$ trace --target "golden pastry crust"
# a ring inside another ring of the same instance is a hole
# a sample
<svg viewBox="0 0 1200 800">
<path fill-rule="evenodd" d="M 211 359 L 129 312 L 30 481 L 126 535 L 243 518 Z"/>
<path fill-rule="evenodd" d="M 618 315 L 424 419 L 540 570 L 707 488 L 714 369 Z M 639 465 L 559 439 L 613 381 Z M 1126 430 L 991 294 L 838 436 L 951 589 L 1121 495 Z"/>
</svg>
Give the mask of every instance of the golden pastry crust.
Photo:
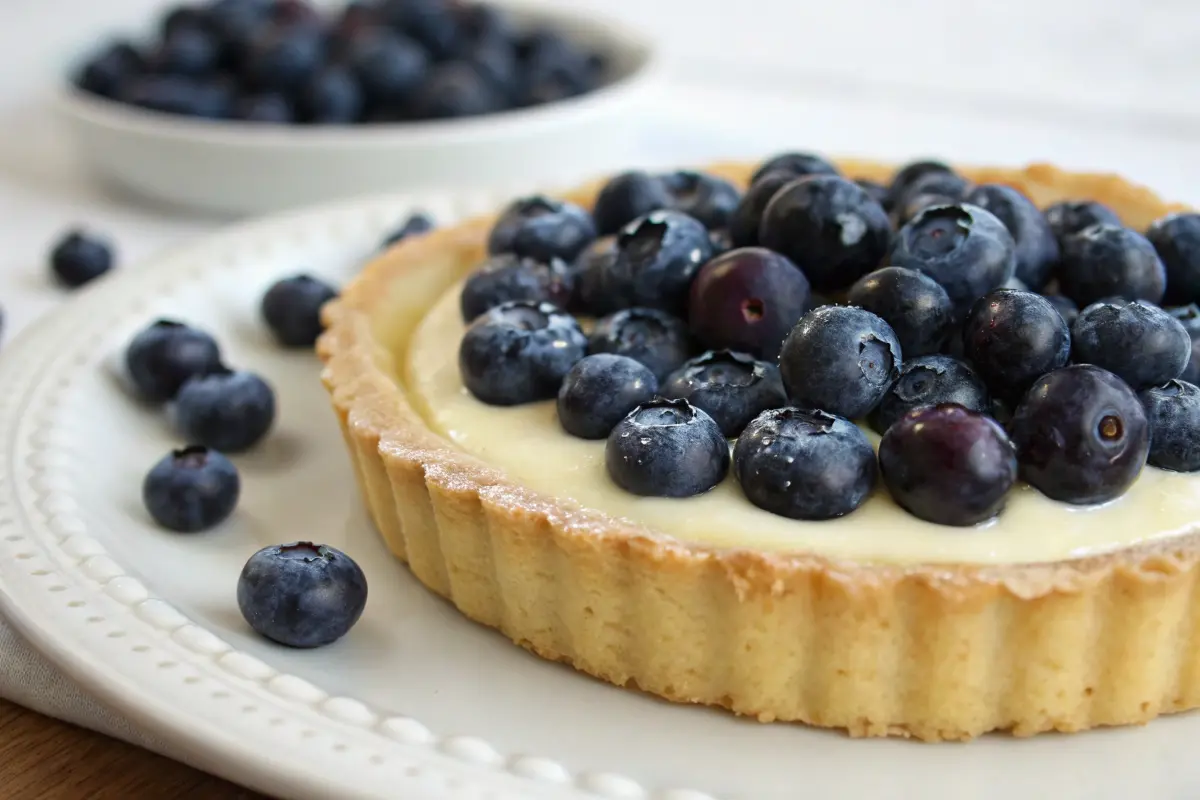
<svg viewBox="0 0 1200 800">
<path fill-rule="evenodd" d="M 402 243 L 378 258 L 323 313 L 328 328 L 318 344 L 325 384 L 342 427 L 365 502 L 388 547 L 429 588 L 448 599 L 470 618 L 493 627 L 530 650 L 616 684 L 635 687 L 674 701 L 715 705 L 765 721 L 783 720 L 844 729 L 854 736 L 905 735 L 925 740 L 968 739 L 996 729 L 1022 735 L 1144 722 L 1160 714 L 1200 707 L 1200 598 L 1197 594 L 1200 531 L 1079 561 L 997 566 L 872 564 L 828 559 L 813 553 L 774 553 L 690 545 L 623 520 L 531 492 L 434 433 L 410 404 L 400 369 L 413 330 L 433 301 L 481 261 L 491 220 L 484 217 Z M 962 168 L 973 181 L 1012 184 L 1042 206 L 1060 199 L 1094 198 L 1113 207 L 1128 224 L 1140 228 L 1177 207 L 1113 175 L 1067 173 L 1048 164 L 1018 169 Z M 892 168 L 874 162 L 842 161 L 838 164 L 849 176 L 888 180 Z M 719 164 L 709 169 L 744 185 L 753 168 L 748 164 Z M 588 207 L 599 183 L 565 195 Z"/>
</svg>

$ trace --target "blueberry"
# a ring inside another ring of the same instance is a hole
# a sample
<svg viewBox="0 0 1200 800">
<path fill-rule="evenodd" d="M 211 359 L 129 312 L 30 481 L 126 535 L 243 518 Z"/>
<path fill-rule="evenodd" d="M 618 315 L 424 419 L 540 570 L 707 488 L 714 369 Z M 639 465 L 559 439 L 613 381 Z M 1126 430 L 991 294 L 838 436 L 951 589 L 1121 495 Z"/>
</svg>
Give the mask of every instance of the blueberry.
<svg viewBox="0 0 1200 800">
<path fill-rule="evenodd" d="M 1121 378 L 1097 366 L 1080 364 L 1054 371 L 1037 380 L 1014 413 L 1009 429 L 1018 453 L 1022 478 L 1051 499 L 1079 505 L 1105 502 L 1123 494 L 1137 477 L 1145 463 L 1149 446 L 1149 425 L 1138 397 Z"/>
<path fill-rule="evenodd" d="M 922 356 L 938 352 L 954 322 L 954 308 L 946 291 L 934 280 L 917 271 L 898 267 L 886 267 L 864 275 L 851 288 L 846 300 L 850 305 L 858 306 L 879 316 L 891 326 L 906 357 Z"/>
<path fill-rule="evenodd" d="M 1165 301 L 1174 304 L 1194 303 L 1200 301 L 1200 213 L 1174 213 L 1155 221 L 1146 232 L 1146 238 L 1153 245 L 1166 270 L 1166 284 Z"/>
<path fill-rule="evenodd" d="M 430 232 L 436 226 L 431 216 L 424 212 L 419 211 L 412 214 L 395 230 L 386 236 L 382 246 L 386 247 L 394 245 L 407 238 L 424 234 Z"/>
<path fill-rule="evenodd" d="M 245 84 L 259 90 L 292 91 L 297 89 L 313 77 L 322 65 L 325 53 L 323 39 L 317 32 L 306 27 L 277 28 L 255 42 L 249 53 L 244 75 Z"/>
<path fill-rule="evenodd" d="M 621 173 L 609 180 L 599 192 L 595 201 L 593 212 L 596 227 L 600 235 L 613 235 L 630 222 L 651 212 L 671 207 L 675 201 L 661 177 L 638 171 Z"/>
<path fill-rule="evenodd" d="M 212 33 L 203 28 L 187 26 L 179 28 L 166 37 L 150 57 L 150 65 L 156 72 L 192 76 L 204 75 L 216 69 L 220 58 L 220 45 Z"/>
<path fill-rule="evenodd" d="M 887 251 L 890 237 L 890 225 L 883 207 L 855 183 L 839 177 L 826 175 L 798 179 L 778 190 L 764 211 L 759 234 L 760 243 L 787 256 L 802 269 L 814 287 L 821 292 L 847 288 L 863 275 L 877 267 Z"/>
<path fill-rule="evenodd" d="M 1039 209 L 1022 193 L 1011 187 L 998 184 L 986 184 L 975 187 L 966 197 L 965 201 L 985 209 L 995 215 L 1007 228 L 1014 239 L 1016 252 L 1015 276 L 1031 289 L 1040 290 L 1050 280 L 1052 272 L 1059 259 L 1059 248 L 1054 232 Z"/>
<path fill-rule="evenodd" d="M 839 175 L 838 169 L 828 161 L 813 154 L 797 152 L 785 152 L 770 158 L 763 162 L 751 177 L 751 185 L 755 184 L 769 174 L 780 173 L 789 175 L 792 179 L 816 175 Z"/>
<path fill-rule="evenodd" d="M 490 258 L 466 280 L 460 298 L 460 307 L 464 321 L 469 322 L 490 309 L 510 301 L 546 302 L 561 307 L 566 307 L 572 298 L 575 282 L 574 272 L 560 258 L 544 263 L 510 254 L 501 254 Z"/>
<path fill-rule="evenodd" d="M 896 198 L 896 203 L 892 209 L 893 215 L 899 225 L 905 224 L 926 208 L 936 205 L 952 205 L 963 201 L 970 189 L 970 182 L 953 172 L 931 171 L 919 176 L 912 181 L 904 193 Z"/>
<path fill-rule="evenodd" d="M 883 204 L 890 210 L 896 208 L 915 182 L 929 174 L 946 173 L 953 173 L 952 169 L 947 165 L 939 161 L 929 160 L 918 160 L 907 164 L 895 173 L 888 187 L 888 198 Z"/>
<path fill-rule="evenodd" d="M 1195 303 L 1180 307 L 1166 309 L 1170 315 L 1181 322 L 1191 339 L 1191 354 L 1187 365 L 1178 379 L 1193 384 L 1200 385 L 1200 308 Z"/>
<path fill-rule="evenodd" d="M 263 548 L 250 558 L 240 574 L 237 585 L 237 599 L 240 611 L 251 628 L 266 638 L 283 645 L 298 648 L 312 648 L 330 644 L 345 635 L 360 618 L 366 604 L 368 593 L 366 577 L 361 569 L 349 556 L 334 548 L 309 542 L 297 542 Z"/>
<path fill-rule="evenodd" d="M 155 112 L 211 119 L 224 119 L 231 115 L 235 98 L 232 88 L 222 80 L 206 81 L 175 75 L 146 75 L 134 79 L 122 89 L 119 99 L 129 104 Z"/>
<path fill-rule="evenodd" d="M 529 32 L 518 41 L 518 55 L 522 63 L 524 78 L 518 102 L 524 105 L 532 105 L 573 96 L 595 88 L 598 76 L 585 52 L 562 34 L 552 29 L 540 28 Z"/>
<path fill-rule="evenodd" d="M 780 358 L 780 367 L 785 386 L 794 403 L 803 407 L 817 408 L 851 419 L 861 419 L 878 404 L 897 375 L 901 362 L 901 348 L 894 332 L 886 322 L 874 314 L 859 308 L 840 306 L 824 306 L 807 313 L 786 338 Z"/>
<path fill-rule="evenodd" d="M 657 394 L 658 380 L 647 367 L 629 357 L 605 353 L 586 356 L 575 364 L 567 374 L 557 395 L 557 411 L 560 424 L 567 433 L 585 439 L 606 439 L 612 429 L 637 406 L 650 400 Z"/>
<path fill-rule="evenodd" d="M 752 247 L 731 250 L 710 260 L 701 268 L 692 284 L 688 306 L 690 331 L 708 348 L 726 348 L 749 353 L 757 357 L 773 361 L 777 359 L 785 337 L 811 306 L 811 294 L 809 284 L 803 273 L 785 257 L 764 248 Z"/>
<path fill-rule="evenodd" d="M 536 195 L 516 200 L 506 209 L 495 223 L 488 240 L 488 253 L 493 254 L 509 252 L 543 261 L 557 257 L 572 262 L 596 237 L 596 228 L 589 214 L 577 205 Z"/>
<path fill-rule="evenodd" d="M 634 307 L 616 312 L 598 321 L 589 338 L 589 348 L 592 353 L 610 353 L 627 356 L 647 366 L 660 382 L 687 360 L 690 349 L 690 341 L 686 324 L 681 320 L 659 310 Z"/>
<path fill-rule="evenodd" d="M 904 267 L 922 272 L 940 284 L 946 291 L 959 314 L 967 312 L 976 299 L 1003 284 L 1015 274 L 1015 242 L 1002 222 L 988 211 L 969 204 L 945 206 L 934 206 L 923 211 L 900 230 L 892 247 L 890 258 L 892 265 Z"/>
<path fill-rule="evenodd" d="M 875 181 L 861 178 L 853 181 L 864 190 L 874 200 L 884 206 L 886 211 L 889 193 L 887 187 Z"/>
<path fill-rule="evenodd" d="M 674 208 L 696 219 L 711 230 L 728 226 L 734 211 L 741 198 L 741 192 L 729 181 L 709 174 L 687 171 L 680 171 L 661 176 L 662 183 L 674 199 Z"/>
<path fill-rule="evenodd" d="M 617 242 L 618 254 L 609 271 L 610 290 L 625 300 L 624 304 L 657 308 L 679 315 L 685 314 L 690 287 L 698 268 L 712 257 L 712 244 L 704 224 L 679 211 L 660 210 L 653 212 L 631 223 L 618 234 Z"/>
<path fill-rule="evenodd" d="M 775 514 L 795 519 L 822 520 L 840 517 L 857 509 L 870 494 L 877 480 L 877 466 L 874 450 L 864 433 L 849 420 L 818 410 L 779 408 L 766 411 L 750 422 L 737 441 L 733 453 L 733 469 L 745 495 L 754 505 Z"/>
<path fill-rule="evenodd" d="M 1162 384 L 1179 377 L 1188 364 L 1192 347 L 1191 338 L 1180 322 L 1159 308 L 1144 302 L 1118 304 L 1101 302 L 1082 309 L 1072 328 L 1073 347 L 1072 354 L 1074 362 L 1093 364 L 1114 373 L 1136 390 Z"/>
<path fill-rule="evenodd" d="M 990 413 L 991 406 L 985 385 L 972 368 L 962 361 L 945 355 L 928 355 L 905 361 L 900 368 L 898 377 L 890 386 L 870 418 L 871 427 L 882 435 L 901 418 L 913 411 L 938 405 L 952 403 L 980 413 Z"/>
<path fill-rule="evenodd" d="M 1052 295 L 1043 295 L 1048 302 L 1057 310 L 1069 327 L 1073 324 L 1079 313 L 1079 308 L 1071 299 L 1061 295 L 1056 294 Z"/>
<path fill-rule="evenodd" d="M 1150 430 L 1150 446 L 1147 463 L 1160 468 L 1180 472 L 1194 472 L 1200 469 L 1200 390 L 1194 384 L 1179 380 L 1173 380 L 1161 386 L 1149 388 L 1140 393 L 1139 397 L 1145 410 Z"/>
<path fill-rule="evenodd" d="M 954 404 L 946 404 L 918 410 L 903 417 L 890 427 L 881 440 L 879 451 L 880 470 L 885 484 L 896 503 L 915 516 L 926 521 L 949 526 L 970 526 L 989 520 L 1002 512 L 1007 494 L 1017 479 L 1018 465 L 1013 446 L 1003 429 L 990 417 Z"/>
<path fill-rule="evenodd" d="M 730 464 L 729 447 L 716 422 L 704 412 L 684 400 L 668 400 L 659 398 L 640 405 L 614 427 L 606 442 L 605 457 L 607 470 L 612 480 L 623 489 L 636 495 L 666 497 L 689 497 L 709 491 L 724 479 Z"/>
<path fill-rule="evenodd" d="M 162 13 L 158 26 L 160 37 L 165 39 L 182 30 L 189 29 L 206 29 L 210 27 L 206 10 L 200 7 L 183 5 L 168 8 Z"/>
<path fill-rule="evenodd" d="M 269 31 L 273 4 L 267 0 L 217 0 L 208 4 L 205 11 L 207 25 L 216 35 L 221 45 L 222 66 L 232 70 L 240 70 L 245 67 L 254 43 L 263 38 Z"/>
<path fill-rule="evenodd" d="M 714 258 L 724 254 L 734 249 L 732 243 L 728 227 L 709 230 L 709 238 L 712 248 Z"/>
<path fill-rule="evenodd" d="M 107 241 L 79 230 L 74 230 L 67 233 L 53 248 L 50 255 L 50 266 L 57 280 L 64 285 L 70 287 L 79 287 L 107 273 L 113 267 L 114 259 L 112 247 Z"/>
<path fill-rule="evenodd" d="M 220 350 L 216 342 L 209 334 L 176 321 L 160 319 L 136 335 L 126 350 L 125 363 L 128 374 L 138 394 L 147 401 L 161 402 L 174 398 L 183 384 L 193 377 L 206 375 L 223 369 Z"/>
<path fill-rule="evenodd" d="M 261 315 L 278 342 L 287 347 L 312 347 L 323 330 L 319 311 L 325 303 L 337 296 L 337 291 L 325 282 L 305 273 L 278 280 L 272 284 L 262 298 L 260 306 Z"/>
<path fill-rule="evenodd" d="M 602 316 L 618 310 L 624 303 L 624 299 L 612 290 L 610 274 L 617 257 L 616 236 L 609 235 L 597 238 L 580 254 L 575 263 L 576 283 L 576 293 L 573 305 L 582 313 L 594 316 Z"/>
<path fill-rule="evenodd" d="M 451 4 L 445 0 L 383 0 L 379 7 L 380 14 L 388 24 L 422 44 L 437 59 L 446 59 L 452 56 L 459 45 L 459 30 L 458 21 Z"/>
<path fill-rule="evenodd" d="M 1060 291 L 1082 307 L 1113 296 L 1156 303 L 1162 300 L 1167 280 L 1165 268 L 1152 244 L 1139 233 L 1123 227 L 1098 223 L 1066 238 L 1063 243 L 1062 258 L 1058 274 Z"/>
<path fill-rule="evenodd" d="M 661 391 L 665 397 L 686 400 L 712 417 L 727 438 L 736 437 L 751 419 L 767 409 L 782 407 L 788 403 L 778 368 L 772 364 L 756 360 L 748 355 L 727 350 L 710 351 L 687 361 L 664 381 Z"/>
<path fill-rule="evenodd" d="M 409 112 L 414 119 L 447 119 L 481 115 L 500 110 L 504 105 L 503 99 L 491 84 L 487 82 L 480 72 L 468 64 L 460 62 L 449 62 L 433 67 L 426 81 L 414 93 L 409 105 Z"/>
<path fill-rule="evenodd" d="M 233 117 L 242 121 L 271 124 L 290 124 L 296 120 L 295 108 L 286 95 L 276 92 L 267 93 L 246 95 L 238 99 L 234 104 Z"/>
<path fill-rule="evenodd" d="M 518 77 L 519 67 L 513 46 L 510 42 L 499 40 L 487 40 L 471 45 L 463 57 L 462 62 L 474 69 L 485 82 L 500 104 L 507 107 L 513 102 L 519 90 Z"/>
<path fill-rule="evenodd" d="M 311 78 L 300 91 L 297 103 L 300 118 L 306 122 L 318 124 L 350 124 L 360 120 L 365 110 L 365 97 L 359 81 L 351 70 L 343 66 L 325 66 Z"/>
<path fill-rule="evenodd" d="M 460 345 L 458 363 L 464 385 L 478 399 L 487 404 L 505 406 L 522 404 L 555 397 L 567 372 L 586 354 L 587 340 L 574 318 L 551 304 L 514 300 L 491 309 L 476 319 L 465 333 Z"/>
<path fill-rule="evenodd" d="M 1061 246 L 1067 238 L 1074 235 L 1095 224 L 1122 226 L 1121 221 L 1117 214 L 1106 206 L 1096 201 L 1086 200 L 1082 201 L 1061 201 L 1048 206 L 1043 213 L 1051 229 Z"/>
<path fill-rule="evenodd" d="M 254 373 L 225 370 L 190 378 L 180 389 L 174 400 L 174 425 L 185 439 L 225 453 L 243 452 L 253 446 L 265 436 L 275 420 L 276 404 L 274 391 L 266 381 Z"/>
<path fill-rule="evenodd" d="M 122 87 L 145 68 L 145 59 L 133 45 L 124 41 L 116 41 L 107 45 L 86 62 L 75 77 L 75 82 L 78 87 L 88 92 L 108 98 L 116 98 Z"/>
<path fill-rule="evenodd" d="M 999 288 L 976 301 L 963 326 L 963 337 L 966 354 L 992 394 L 1006 400 L 1019 399 L 1034 381 L 1042 375 L 1066 365 L 1071 353 L 1070 331 L 1064 319 L 1046 299 L 1034 293 Z"/>
<path fill-rule="evenodd" d="M 193 445 L 172 452 L 157 462 L 144 478 L 142 489 L 143 503 L 153 519 L 164 528 L 181 533 L 193 533 L 211 529 L 229 517 L 237 505 L 240 491 L 240 478 L 235 466 L 222 454 L 202 446 Z"/>
<path fill-rule="evenodd" d="M 732 214 L 729 223 L 730 238 L 736 247 L 747 247 L 757 245 L 764 212 L 771 201 L 781 188 L 795 180 L 794 176 L 786 172 L 772 172 L 763 176 L 750 185 Z"/>
<path fill-rule="evenodd" d="M 429 56 L 421 46 L 411 39 L 396 34 L 377 31 L 364 37 L 355 45 L 350 56 L 350 63 L 361 84 L 368 105 L 376 109 L 390 109 L 405 103 L 426 78 L 429 67 Z"/>
</svg>

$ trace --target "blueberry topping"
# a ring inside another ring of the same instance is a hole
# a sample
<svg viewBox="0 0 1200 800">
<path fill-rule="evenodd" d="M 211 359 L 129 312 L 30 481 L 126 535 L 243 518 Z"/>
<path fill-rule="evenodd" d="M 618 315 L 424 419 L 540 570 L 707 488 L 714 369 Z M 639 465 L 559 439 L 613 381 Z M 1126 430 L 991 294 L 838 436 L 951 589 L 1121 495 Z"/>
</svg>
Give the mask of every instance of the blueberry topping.
<svg viewBox="0 0 1200 800">
<path fill-rule="evenodd" d="M 1070 356 L 1071 340 L 1069 329 L 1064 319 L 1046 299 L 1034 293 L 1000 288 L 984 296 L 975 303 L 963 326 L 965 353 L 993 395 L 1008 400 L 1018 400 L 1034 381 L 1042 375 L 1066 365 Z"/>
<path fill-rule="evenodd" d="M 712 254 L 714 258 L 727 252 L 734 249 L 728 228 L 717 228 L 709 231 L 709 238 L 712 248 Z"/>
<path fill-rule="evenodd" d="M 653 212 L 632 222 L 617 237 L 618 254 L 609 273 L 612 291 L 627 300 L 624 304 L 657 308 L 680 316 L 684 314 L 692 280 L 700 266 L 712 257 L 712 245 L 707 229 L 698 221 L 682 212 L 662 210 Z"/>
<path fill-rule="evenodd" d="M 1071 299 L 1062 295 L 1053 294 L 1055 295 L 1043 295 L 1046 300 L 1057 310 L 1069 327 L 1073 324 L 1079 313 L 1079 308 Z"/>
<path fill-rule="evenodd" d="M 840 306 L 824 306 L 807 313 L 786 338 L 780 358 L 781 373 L 788 394 L 796 405 L 825 410 L 852 420 L 865 417 L 879 402 L 897 375 L 901 362 L 901 348 L 894 332 L 886 322 L 874 314 L 859 308 Z"/>
<path fill-rule="evenodd" d="M 887 209 L 888 194 L 888 188 L 882 184 L 872 180 L 859 178 L 853 181 L 865 191 L 875 200 Z"/>
<path fill-rule="evenodd" d="M 612 480 L 623 489 L 635 495 L 665 497 L 689 497 L 709 491 L 724 479 L 730 464 L 729 447 L 716 422 L 708 415 L 685 400 L 668 400 L 659 398 L 640 405 L 614 427 L 607 440 L 605 455 L 607 470 Z"/>
<path fill-rule="evenodd" d="M 1118 376 L 1096 366 L 1083 364 L 1064 367 L 1038 379 L 1015 411 L 1009 429 L 1018 453 L 1022 478 L 1051 499 L 1079 505 L 1105 502 L 1123 494 L 1137 477 L 1145 463 L 1149 446 L 1149 428 L 1145 412 L 1135 393 Z"/>
<path fill-rule="evenodd" d="M 890 259 L 892 264 L 922 272 L 937 282 L 946 290 L 958 313 L 965 313 L 979 296 L 1003 285 L 1015 273 L 1015 243 L 1002 222 L 987 210 L 968 204 L 929 207 L 900 230 L 892 247 Z"/>
<path fill-rule="evenodd" d="M 509 301 L 547 302 L 560 307 L 566 307 L 572 299 L 575 288 L 575 275 L 573 270 L 560 259 L 553 259 L 547 264 L 527 258 L 520 258 L 512 254 L 500 254 L 492 257 L 480 268 L 468 277 L 461 294 L 460 303 L 463 320 L 469 322 L 488 310 Z"/>
<path fill-rule="evenodd" d="M 819 410 L 780 408 L 766 411 L 752 421 L 738 439 L 733 454 L 734 472 L 747 498 L 755 505 L 774 514 L 796 519 L 823 520 L 845 515 L 857 509 L 870 494 L 877 480 L 877 465 L 874 451 L 865 434 L 850 421 Z"/>
<path fill-rule="evenodd" d="M 880 443 L 879 460 L 883 480 L 896 503 L 918 518 L 943 525 L 971 526 L 993 518 L 1003 510 L 1006 497 L 1018 474 L 1017 458 L 1012 444 L 1002 428 L 988 416 L 953 404 L 947 404 L 917 410 L 901 418 L 887 430 Z"/>
<path fill-rule="evenodd" d="M 306 122 L 317 124 L 345 124 L 357 122 L 365 113 L 366 101 L 362 87 L 356 75 L 346 66 L 337 65 L 323 68 L 304 85 L 298 97 L 299 118 Z"/>
<path fill-rule="evenodd" d="M 616 237 L 611 235 L 598 238 L 581 253 L 575 263 L 576 284 L 575 295 L 572 305 L 582 313 L 594 316 L 601 316 L 617 310 L 624 305 L 624 299 L 613 286 L 612 270 L 617 257 Z"/>
<path fill-rule="evenodd" d="M 1191 338 L 1181 323 L 1158 307 L 1142 302 L 1120 304 L 1101 302 L 1092 305 L 1081 311 L 1072 328 L 1074 362 L 1093 364 L 1115 374 L 1136 390 L 1162 384 L 1179 377 L 1188 363 L 1191 352 Z"/>
<path fill-rule="evenodd" d="M 1062 258 L 1058 275 L 1061 293 L 1069 297 L 1082 307 L 1110 297 L 1120 297 L 1130 300 L 1146 300 L 1152 303 L 1161 302 L 1166 284 L 1166 271 L 1152 244 L 1140 234 L 1127 228 L 1098 223 L 1066 238 L 1063 243 Z"/>
<path fill-rule="evenodd" d="M 145 477 L 142 489 L 143 503 L 154 520 L 163 527 L 176 532 L 193 533 L 211 529 L 229 517 L 237 505 L 240 491 L 240 478 L 235 466 L 222 454 L 202 446 L 193 445 L 174 451 L 155 464 Z"/>
<path fill-rule="evenodd" d="M 708 348 L 725 348 L 749 353 L 757 357 L 773 361 L 778 358 L 784 338 L 812 304 L 810 287 L 803 273 L 785 257 L 765 248 L 752 247 L 732 250 L 711 260 L 701 268 L 692 284 L 688 306 L 690 330 Z"/>
<path fill-rule="evenodd" d="M 658 392 L 658 380 L 646 366 L 626 356 L 601 353 L 585 357 L 575 364 L 567 374 L 558 393 L 557 410 L 560 424 L 567 433 L 585 439 L 603 439 L 608 437 L 614 427 L 636 407 L 651 400 Z"/>
<path fill-rule="evenodd" d="M 644 172 L 634 171 L 620 174 L 609 180 L 599 192 L 595 201 L 593 215 L 598 233 L 603 236 L 616 233 L 628 223 L 653 211 L 672 207 L 674 199 L 661 178 Z"/>
<path fill-rule="evenodd" d="M 368 593 L 366 577 L 360 567 L 346 554 L 334 548 L 308 542 L 263 547 L 248 560 L 239 577 L 237 585 L 237 600 L 240 611 L 251 628 L 264 637 L 282 645 L 298 648 L 312 648 L 330 644 L 345 635 L 360 618 L 366 604 Z"/>
<path fill-rule="evenodd" d="M 937 205 L 952 205 L 963 201 L 970 189 L 970 182 L 953 172 L 931 171 L 914 179 L 903 194 L 896 198 L 896 204 L 893 208 L 893 214 L 898 225 L 905 224 L 927 208 Z"/>
<path fill-rule="evenodd" d="M 384 247 L 394 245 L 410 237 L 421 235 L 429 232 L 435 228 L 433 218 L 426 213 L 418 211 L 414 213 L 395 230 L 386 237 L 383 243 Z"/>
<path fill-rule="evenodd" d="M 1175 213 L 1154 221 L 1145 235 L 1157 252 L 1165 268 L 1166 274 L 1166 301 L 1173 304 L 1180 304 L 1200 302 L 1200 213 Z"/>
<path fill-rule="evenodd" d="M 952 173 L 952 169 L 947 165 L 939 161 L 927 160 L 920 160 L 909 163 L 897 171 L 890 182 L 888 189 L 888 198 L 884 205 L 890 210 L 895 208 L 902 203 L 904 197 L 916 181 L 930 174 L 945 173 Z"/>
<path fill-rule="evenodd" d="M 691 344 L 686 324 L 681 320 L 659 310 L 635 307 L 619 311 L 598 321 L 587 342 L 591 353 L 610 353 L 627 356 L 647 366 L 660 382 L 687 360 Z"/>
<path fill-rule="evenodd" d="M 1008 186 L 996 184 L 985 184 L 976 187 L 966 196 L 965 201 L 989 211 L 1003 223 L 1014 239 L 1016 258 L 1015 277 L 1032 290 L 1039 290 L 1050 280 L 1052 272 L 1059 259 L 1059 247 L 1054 232 L 1039 209 L 1022 193 Z"/>
<path fill-rule="evenodd" d="M 1173 380 L 1163 385 L 1145 390 L 1139 396 L 1145 410 L 1150 429 L 1150 444 L 1148 463 L 1159 468 L 1180 472 L 1192 472 L 1200 470 L 1200 390 L 1193 384 L 1178 380 Z"/>
<path fill-rule="evenodd" d="M 666 379 L 662 387 L 662 394 L 667 397 L 686 400 L 712 417 L 727 438 L 736 437 L 749 421 L 765 410 L 786 405 L 787 399 L 778 368 L 770 363 L 755 360 L 751 356 L 726 350 L 707 352 L 688 361 Z"/>
<path fill-rule="evenodd" d="M 955 404 L 979 413 L 992 413 L 993 409 L 984 383 L 970 366 L 963 361 L 944 355 L 930 355 L 904 361 L 897 378 L 888 389 L 870 419 L 871 427 L 882 435 L 902 417 L 916 410 L 944 404 Z"/>
<path fill-rule="evenodd" d="M 114 261 L 112 248 L 106 241 L 78 230 L 70 232 L 55 245 L 50 256 L 50 266 L 58 281 L 67 287 L 79 287 L 106 273 L 112 268 Z"/>
<path fill-rule="evenodd" d="M 263 438 L 274 422 L 276 411 L 275 395 L 271 387 L 260 376 L 249 372 L 228 370 L 192 378 L 187 381 L 176 395 L 174 413 L 176 427 L 184 438 L 222 452 L 233 453 L 247 450 Z"/>
<path fill-rule="evenodd" d="M 759 245 L 759 234 L 763 215 L 772 198 L 785 186 L 797 179 L 792 174 L 785 172 L 771 172 L 755 181 L 741 198 L 729 221 L 730 240 L 737 247 L 746 247 Z"/>
<path fill-rule="evenodd" d="M 586 354 L 587 340 L 574 318 L 550 304 L 524 301 L 512 301 L 493 308 L 477 318 L 464 334 L 459 351 L 459 368 L 464 385 L 478 399 L 491 405 L 509 406 L 554 398 L 570 368 Z"/>
<path fill-rule="evenodd" d="M 741 192 L 729 181 L 712 175 L 687 171 L 679 171 L 662 176 L 662 182 L 674 200 L 674 208 L 687 214 L 711 229 L 723 228 L 729 225 L 733 214 L 741 199 Z"/>
<path fill-rule="evenodd" d="M 127 372 L 138 394 L 147 401 L 162 402 L 175 397 L 182 385 L 192 377 L 206 375 L 223 369 L 220 350 L 216 342 L 209 334 L 176 321 L 160 319 L 136 335 L 126 349 L 125 360 Z"/>
<path fill-rule="evenodd" d="M 495 224 L 488 239 L 489 254 L 510 253 L 542 261 L 558 258 L 571 262 L 596 236 L 596 229 L 589 214 L 576 205 L 536 195 L 518 200 L 508 207 Z"/>
<path fill-rule="evenodd" d="M 948 294 L 936 281 L 917 271 L 898 267 L 886 267 L 863 276 L 851 288 L 846 301 L 851 305 L 861 307 L 879 316 L 891 326 L 906 357 L 920 356 L 938 352 L 954 322 L 954 309 Z"/>
<path fill-rule="evenodd" d="M 1167 309 L 1169 314 L 1181 322 L 1191 339 L 1191 354 L 1187 365 L 1179 377 L 1180 380 L 1200 386 L 1200 308 L 1195 303 L 1185 306 Z"/>
<path fill-rule="evenodd" d="M 839 175 L 837 168 L 825 159 L 812 154 L 796 152 L 786 152 L 770 158 L 763 162 L 753 175 L 751 179 L 751 185 L 755 184 L 767 175 L 775 173 L 784 173 L 793 179 L 815 175 Z"/>
<path fill-rule="evenodd" d="M 1122 222 L 1116 213 L 1106 206 L 1096 201 L 1086 200 L 1082 201 L 1062 201 L 1048 206 L 1043 213 L 1053 233 L 1061 245 L 1070 237 L 1093 225 L 1100 224 L 1121 226 Z"/>
<path fill-rule="evenodd" d="M 323 330 L 319 311 L 325 303 L 337 296 L 337 291 L 325 282 L 306 273 L 282 279 L 274 283 L 263 296 L 260 309 L 265 322 L 279 343 L 288 347 L 312 347 Z"/>
</svg>

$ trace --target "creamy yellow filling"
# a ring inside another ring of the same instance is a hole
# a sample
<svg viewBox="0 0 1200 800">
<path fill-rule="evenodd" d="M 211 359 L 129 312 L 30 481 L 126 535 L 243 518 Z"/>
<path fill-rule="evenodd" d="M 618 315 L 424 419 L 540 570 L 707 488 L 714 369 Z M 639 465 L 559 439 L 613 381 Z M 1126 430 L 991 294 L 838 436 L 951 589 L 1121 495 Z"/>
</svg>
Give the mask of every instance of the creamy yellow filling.
<svg viewBox="0 0 1200 800">
<path fill-rule="evenodd" d="M 622 491 L 609 480 L 604 464 L 604 442 L 579 440 L 564 433 L 558 423 L 553 400 L 519 407 L 492 407 L 475 400 L 464 388 L 457 368 L 457 352 L 464 329 L 458 306 L 459 285 L 455 285 L 430 311 L 412 337 L 404 376 L 414 403 L 431 427 L 462 448 L 533 490 L 642 524 L 655 531 L 692 543 L 776 551 L 806 551 L 863 561 L 963 563 L 1014 563 L 1051 561 L 1103 552 L 1188 531 L 1200 521 L 1200 485 L 1196 477 L 1147 467 L 1126 496 L 1102 506 L 1081 508 L 1051 501 L 1023 483 L 1013 490 L 999 518 L 976 528 L 945 527 L 922 521 L 895 505 L 882 485 L 857 511 L 837 520 L 814 522 L 790 520 L 759 509 L 746 500 L 732 475 L 706 495 L 684 499 L 641 498 Z"/>
</svg>

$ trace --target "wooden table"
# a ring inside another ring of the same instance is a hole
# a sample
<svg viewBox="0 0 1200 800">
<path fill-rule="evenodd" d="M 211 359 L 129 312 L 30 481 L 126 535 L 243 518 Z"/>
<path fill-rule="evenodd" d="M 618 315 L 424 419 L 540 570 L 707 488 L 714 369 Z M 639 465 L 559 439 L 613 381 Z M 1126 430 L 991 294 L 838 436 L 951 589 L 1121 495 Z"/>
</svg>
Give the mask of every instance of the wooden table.
<svg viewBox="0 0 1200 800">
<path fill-rule="evenodd" d="M 7 800 L 81 800 L 159 800 L 207 800 L 214 798 L 233 800 L 267 800 L 263 796 L 123 742 L 39 715 L 0 699 L 0 794 Z"/>
</svg>

